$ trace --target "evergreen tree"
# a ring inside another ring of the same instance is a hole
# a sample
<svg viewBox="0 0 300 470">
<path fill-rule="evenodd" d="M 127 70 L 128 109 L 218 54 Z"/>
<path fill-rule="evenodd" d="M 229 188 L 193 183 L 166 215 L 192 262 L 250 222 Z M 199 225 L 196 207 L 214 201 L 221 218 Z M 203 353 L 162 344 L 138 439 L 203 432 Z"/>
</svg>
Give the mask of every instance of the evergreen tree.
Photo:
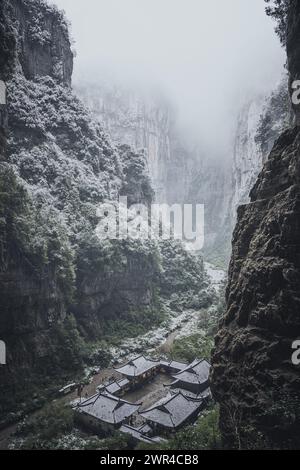
<svg viewBox="0 0 300 470">
<path fill-rule="evenodd" d="M 275 30 L 278 35 L 283 46 L 285 46 L 286 42 L 287 15 L 289 6 L 290 0 L 264 0 L 268 5 L 266 8 L 266 12 L 268 16 L 272 17 L 277 23 Z"/>
</svg>

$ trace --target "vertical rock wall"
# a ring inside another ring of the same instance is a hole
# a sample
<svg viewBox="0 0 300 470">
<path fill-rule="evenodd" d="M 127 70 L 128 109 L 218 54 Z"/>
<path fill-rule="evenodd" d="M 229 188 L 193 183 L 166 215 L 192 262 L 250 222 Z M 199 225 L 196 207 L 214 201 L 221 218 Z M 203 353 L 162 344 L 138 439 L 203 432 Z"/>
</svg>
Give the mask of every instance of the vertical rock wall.
<svg viewBox="0 0 300 470">
<path fill-rule="evenodd" d="M 220 423 L 224 441 L 228 447 L 247 448 L 300 448 L 300 370 L 292 362 L 292 344 L 300 335 L 300 188 L 299 184 L 300 170 L 299 164 L 300 146 L 299 128 L 295 127 L 282 134 L 275 144 L 250 194 L 250 203 L 240 206 L 234 236 L 227 291 L 227 308 L 220 325 L 212 362 L 212 386 L 214 395 L 221 408 Z M 292 78 L 299 73 L 300 56 L 299 37 L 300 4 L 292 1 L 289 21 L 288 40 L 288 57 Z"/>
</svg>

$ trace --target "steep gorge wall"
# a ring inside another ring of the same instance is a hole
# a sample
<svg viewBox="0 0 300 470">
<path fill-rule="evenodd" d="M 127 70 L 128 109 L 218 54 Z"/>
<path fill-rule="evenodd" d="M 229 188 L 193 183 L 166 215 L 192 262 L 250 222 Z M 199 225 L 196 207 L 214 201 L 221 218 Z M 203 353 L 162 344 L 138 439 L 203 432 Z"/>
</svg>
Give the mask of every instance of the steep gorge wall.
<svg viewBox="0 0 300 470">
<path fill-rule="evenodd" d="M 0 74 L 0 78 L 4 83 L 10 76 L 12 72 L 14 66 L 14 62 L 15 40 L 12 30 L 6 22 L 5 19 L 5 3 L 3 2 L 0 6 Z M 6 148 L 6 137 L 8 124 L 7 117 L 7 112 L 6 105 L 2 104 L 0 106 L 0 162 L 4 160 L 4 156 Z"/>
<path fill-rule="evenodd" d="M 129 195 L 129 203 L 144 203 L 150 205 L 153 198 L 153 190 L 144 153 L 135 151 L 128 145 L 115 146 L 104 130 L 74 93 L 71 87 L 73 56 L 64 16 L 43 0 L 5 0 L 1 3 L 0 32 L 9 71 L 3 76 L 7 83 L 7 108 L 0 110 L 4 126 L 0 129 L 5 153 L 0 169 L 0 337 L 7 344 L 7 365 L 0 368 L 0 427 L 10 411 L 21 413 L 41 405 L 63 385 L 65 380 L 81 380 L 84 361 L 90 361 L 90 342 L 117 335 L 122 337 L 151 328 L 163 320 L 164 304 L 169 302 L 171 294 L 180 290 L 188 299 L 192 298 L 208 288 L 208 282 L 201 262 L 175 243 L 165 246 L 156 239 L 137 240 L 133 237 L 122 240 L 99 239 L 95 230 L 100 219 L 97 214 L 100 203 L 107 202 L 116 203 L 120 195 Z M 103 355 L 101 351 L 97 356 L 97 364 L 102 366 Z M 162 284 L 169 286 L 167 295 L 159 289 Z M 175 280 L 169 273 L 172 268 L 177 272 Z M 172 267 L 172 260 L 177 252 L 176 266 Z"/>
<path fill-rule="evenodd" d="M 52 381 L 61 384 L 70 373 L 76 374 L 82 369 L 81 344 L 78 329 L 86 339 L 100 338 L 102 331 L 102 318 L 137 310 L 147 309 L 150 321 L 155 319 L 151 313 L 156 308 L 155 278 L 159 265 L 156 247 L 151 245 L 141 246 L 137 243 L 103 244 L 93 235 L 97 222 L 96 211 L 100 202 L 118 197 L 128 187 L 133 200 L 151 202 L 152 192 L 143 155 L 137 154 L 125 147 L 116 150 L 99 125 L 92 118 L 70 88 L 73 59 L 65 20 L 62 14 L 42 0 L 4 0 L 1 4 L 0 33 L 9 72 L 2 68 L 1 75 L 7 82 L 8 95 L 7 108 L 1 110 L 1 136 L 6 151 L 0 174 L 0 293 L 0 338 L 7 343 L 7 365 L 0 369 L 0 416 L 10 410 L 18 411 L 30 402 L 33 407 L 39 404 L 45 397 L 38 392 Z M 77 322 L 69 314 L 75 314 Z"/>
<path fill-rule="evenodd" d="M 201 146 L 188 140 L 178 125 L 176 112 L 173 105 L 167 99 L 156 93 L 133 91 L 128 87 L 117 85 L 108 85 L 104 82 L 96 84 L 78 82 L 76 89 L 78 94 L 117 144 L 124 143 L 131 145 L 135 149 L 144 149 L 155 195 L 155 200 L 160 203 L 177 204 L 189 203 L 206 204 L 206 233 L 205 242 L 208 247 L 212 247 L 218 237 L 218 231 L 225 223 L 231 196 L 231 183 L 228 162 L 224 163 L 218 161 L 203 153 Z M 223 248 L 223 241 L 221 235 L 219 241 Z"/>
<path fill-rule="evenodd" d="M 233 152 L 232 177 L 233 191 L 231 205 L 231 217 L 234 224 L 236 217 L 236 211 L 239 205 L 249 202 L 249 194 L 273 146 L 275 141 L 285 129 L 289 127 L 292 122 L 292 116 L 287 87 L 287 77 L 283 76 L 280 82 L 270 94 L 269 96 L 259 96 L 245 104 L 239 115 L 234 141 Z"/>
<path fill-rule="evenodd" d="M 20 150 L 26 148 L 27 152 L 47 140 L 29 116 L 37 110 L 26 91 L 15 93 L 14 85 L 18 79 L 24 85 L 28 80 L 42 76 L 44 72 L 51 74 L 58 61 L 72 63 L 72 55 L 69 47 L 67 32 L 61 26 L 63 19 L 55 9 L 49 9 L 45 2 L 15 1 L 4 0 L 1 4 L 0 28 L 1 32 L 1 46 L 5 50 L 0 55 L 5 60 L 1 65 L 1 76 L 6 82 L 8 91 L 5 124 L 6 143 L 0 170 L 0 209 L 1 213 L 0 236 L 1 255 L 0 278 L 1 305 L 0 310 L 0 338 L 5 341 L 7 349 L 7 365 L 1 368 L 0 390 L 1 402 L 0 408 L 1 422 L 5 412 L 20 410 L 24 401 L 29 400 L 34 407 L 40 401 L 34 392 L 48 383 L 50 377 L 66 373 L 69 368 L 80 367 L 80 362 L 77 350 L 63 364 L 62 357 L 68 353 L 63 341 L 72 338 L 66 334 L 64 323 L 67 312 L 68 298 L 72 282 L 62 279 L 68 274 L 73 279 L 73 270 L 69 257 L 71 252 L 69 241 L 62 247 L 61 235 L 67 240 L 65 231 L 59 233 L 60 224 L 52 222 L 52 228 L 34 201 L 33 193 L 34 187 L 26 184 L 11 161 L 12 135 L 21 140 Z M 12 106 L 21 108 L 27 106 L 27 113 L 23 113 L 23 121 L 14 122 Z M 34 28 L 47 37 L 47 43 L 44 47 L 40 40 L 32 35 Z M 71 66 L 59 79 L 67 85 L 71 82 Z M 60 38 L 57 43 L 59 51 L 54 52 L 50 44 L 54 34 Z M 34 178 L 35 170 L 33 166 L 26 171 Z M 62 258 L 55 261 L 55 255 Z M 40 225 L 44 224 L 44 234 Z M 53 237 L 49 233 L 54 230 Z"/>
<path fill-rule="evenodd" d="M 296 126 L 282 134 L 276 142 L 250 194 L 250 203 L 239 207 L 237 222 L 233 238 L 233 249 L 229 272 L 229 281 L 227 289 L 227 309 L 221 322 L 212 362 L 212 386 L 214 395 L 221 408 L 220 424 L 225 446 L 241 448 L 300 448 L 300 402 L 299 398 L 300 382 L 299 368 L 292 363 L 292 342 L 300 337 L 299 309 L 300 261 L 299 204 L 300 198 L 299 175 L 299 154 L 300 150 L 299 127 Z M 291 78 L 299 77 L 300 50 L 299 46 L 300 28 L 300 9 L 299 2 L 291 0 L 288 28 L 288 61 Z"/>
<path fill-rule="evenodd" d="M 205 239 L 204 254 L 211 260 L 226 265 L 229 261 L 232 232 L 235 224 L 237 207 L 241 204 L 248 202 L 250 191 L 276 139 L 289 122 L 290 110 L 286 88 L 286 78 L 269 96 L 259 96 L 245 104 L 240 113 L 231 149 L 225 154 L 216 158 L 202 151 L 201 146 L 190 141 L 178 126 L 174 106 L 160 95 L 133 91 L 128 87 L 110 83 L 100 82 L 96 85 L 79 81 L 76 87 L 77 92 L 108 133 L 117 144 L 126 143 L 137 149 L 144 149 L 157 202 L 172 204 L 192 203 L 205 205 Z"/>
<path fill-rule="evenodd" d="M 149 93 L 134 90 L 128 87 L 117 84 L 109 84 L 103 81 L 97 84 L 79 82 L 76 88 L 77 92 L 116 144 L 126 144 L 137 150 L 145 149 L 148 166 L 156 201 L 162 203 L 169 202 L 169 187 L 168 180 L 172 184 L 171 166 L 175 166 L 173 158 L 171 162 L 172 148 L 172 138 L 171 131 L 174 119 L 174 112 L 170 104 L 156 93 Z M 176 186 L 179 191 L 185 191 L 181 180 Z"/>
</svg>

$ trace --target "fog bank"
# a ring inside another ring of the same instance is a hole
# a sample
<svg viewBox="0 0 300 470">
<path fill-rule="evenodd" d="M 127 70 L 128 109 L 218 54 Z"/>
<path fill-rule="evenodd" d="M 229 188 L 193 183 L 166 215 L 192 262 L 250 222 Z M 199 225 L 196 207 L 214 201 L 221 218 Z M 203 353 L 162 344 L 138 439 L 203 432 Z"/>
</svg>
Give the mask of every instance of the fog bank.
<svg viewBox="0 0 300 470">
<path fill-rule="evenodd" d="M 77 55 L 75 62 L 75 77 L 83 77 L 96 81 L 106 76 L 122 83 L 135 83 L 146 88 L 159 87 L 178 107 L 181 124 L 194 137 L 213 153 L 222 155 L 228 146 L 236 120 L 237 113 L 242 103 L 258 94 L 265 94 L 273 88 L 280 78 L 285 60 L 285 54 L 274 32 L 274 24 L 265 14 L 263 0 L 214 0 L 129 0 L 54 0 L 57 5 L 64 9 L 72 25 L 71 29 Z"/>
</svg>

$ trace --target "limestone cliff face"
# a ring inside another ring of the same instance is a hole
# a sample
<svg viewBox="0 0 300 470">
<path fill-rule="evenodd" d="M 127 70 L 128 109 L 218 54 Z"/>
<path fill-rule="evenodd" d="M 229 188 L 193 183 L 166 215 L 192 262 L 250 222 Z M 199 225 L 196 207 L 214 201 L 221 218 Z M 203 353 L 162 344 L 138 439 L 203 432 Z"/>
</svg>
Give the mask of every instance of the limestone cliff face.
<svg viewBox="0 0 300 470">
<path fill-rule="evenodd" d="M 217 159 L 202 151 L 201 143 L 196 144 L 186 137 L 177 124 L 176 113 L 171 103 L 158 94 L 133 91 L 129 87 L 103 82 L 96 85 L 79 81 L 76 87 L 76 91 L 117 144 L 125 143 L 136 149 L 145 149 L 145 153 L 156 201 L 164 203 L 187 203 L 204 204 L 206 209 L 205 225 L 205 254 L 212 260 L 228 262 L 232 232 L 236 219 L 237 206 L 249 201 L 249 193 L 276 139 L 289 122 L 290 109 L 285 77 L 269 97 L 259 96 L 245 104 L 240 113 L 231 149 Z"/>
<path fill-rule="evenodd" d="M 168 198 L 166 183 L 171 156 L 170 151 L 170 131 L 172 124 L 172 112 L 167 102 L 157 95 L 134 91 L 127 86 L 109 84 L 105 82 L 99 84 L 85 83 L 80 82 L 76 87 L 76 91 L 113 140 L 118 145 L 128 145 L 136 150 L 145 149 L 147 162 L 155 195 L 155 199 L 159 202 L 166 202 Z"/>
<path fill-rule="evenodd" d="M 133 91 L 128 87 L 104 83 L 96 85 L 79 82 L 75 89 L 115 142 L 128 144 L 137 149 L 145 149 L 145 153 L 156 201 L 161 203 L 176 204 L 188 203 L 205 204 L 206 208 L 206 235 L 205 240 L 206 248 L 211 248 L 218 242 L 223 248 L 225 231 L 229 240 L 230 234 L 227 227 L 220 231 L 220 227 L 225 227 L 232 196 L 230 166 L 227 160 L 225 163 L 212 159 L 211 156 L 203 153 L 200 145 L 188 140 L 178 125 L 176 112 L 170 102 L 158 94 Z"/>
<path fill-rule="evenodd" d="M 294 0 L 290 0 L 289 11 L 287 34 L 286 42 L 287 46 L 288 64 L 288 69 L 290 74 L 289 79 L 289 91 L 291 95 L 293 91 L 291 84 L 296 80 L 300 80 L 299 55 L 300 27 L 299 4 Z M 299 106 L 292 105 L 296 118 L 297 126 L 300 122 L 300 115 Z"/>
<path fill-rule="evenodd" d="M 260 117 L 263 111 L 264 99 L 258 99 L 250 102 L 245 105 L 241 111 L 239 117 L 234 145 L 233 160 L 233 183 L 234 183 L 232 204 L 234 213 L 240 204 L 248 202 L 249 192 L 253 185 L 263 165 L 263 155 L 255 139 L 259 123 Z"/>
<path fill-rule="evenodd" d="M 11 73 L 14 66 L 15 37 L 14 37 L 11 26 L 6 23 L 5 18 L 5 9 L 6 5 L 3 1 L 0 6 L 0 80 L 5 82 L 9 77 Z M 2 104 L 0 107 L 0 161 L 4 160 L 4 156 L 6 144 L 7 123 L 7 111 L 6 106 Z"/>
<path fill-rule="evenodd" d="M 26 78 L 32 79 L 38 76 L 51 76 L 63 83 L 70 85 L 73 71 L 73 55 L 70 48 L 70 43 L 68 30 L 68 26 L 64 17 L 60 12 L 43 1 L 22 0 L 14 1 L 14 0 L 7 5 L 7 12 L 12 18 L 13 26 L 18 32 L 18 52 L 16 59 L 19 63 Z"/>
<path fill-rule="evenodd" d="M 69 374 L 82 370 L 82 361 L 78 329 L 84 338 L 93 339 L 102 333 L 102 319 L 145 308 L 154 309 L 156 302 L 154 293 L 158 259 L 155 246 L 147 245 L 143 248 L 137 243 L 101 243 L 95 235 L 95 228 L 98 222 L 96 211 L 99 204 L 105 200 L 115 200 L 125 187 L 134 202 L 151 201 L 152 193 L 144 156 L 124 147 L 116 149 L 70 88 L 73 56 L 63 15 L 42 0 L 5 0 L 1 2 L 0 33 L 1 37 L 0 46 L 6 59 L 0 74 L 7 82 L 7 108 L 1 109 L 1 145 L 6 154 L 0 168 L 0 338 L 7 343 L 7 365 L 0 370 L 0 424 L 5 413 L 10 410 L 18 410 L 30 402 L 34 407 L 40 403 L 34 393 L 55 380 L 61 384 Z"/>
<path fill-rule="evenodd" d="M 233 249 L 229 272 L 229 281 L 227 289 L 227 309 L 221 322 L 212 362 L 212 381 L 213 393 L 221 408 L 220 424 L 225 444 L 230 447 L 249 448 L 300 448 L 300 402 L 299 398 L 300 382 L 299 368 L 292 364 L 292 343 L 300 336 L 299 307 L 300 266 L 299 223 L 300 194 L 299 185 L 299 156 L 300 146 L 299 127 L 285 131 L 277 141 L 259 176 L 250 196 L 250 203 L 238 208 L 238 218 L 233 238 Z M 292 1 L 289 22 L 288 47 L 289 67 L 294 78 L 299 72 L 299 37 L 300 3 Z"/>
<path fill-rule="evenodd" d="M 232 181 L 232 185 L 231 218 L 234 224 L 236 220 L 236 212 L 239 205 L 249 202 L 249 194 L 276 140 L 284 130 L 288 128 L 292 121 L 292 116 L 288 93 L 287 79 L 284 75 L 282 79 L 269 96 L 259 96 L 245 104 L 240 112 L 237 125 L 233 148 Z"/>
<path fill-rule="evenodd" d="M 0 71 L 7 83 L 7 107 L 0 110 L 2 125 L 0 130 L 1 144 L 5 153 L 0 169 L 0 339 L 7 343 L 7 366 L 0 368 L 0 427 L 11 410 L 23 413 L 31 404 L 33 408 L 43 403 L 51 385 L 55 390 L 66 380 L 75 379 L 82 371 L 86 356 L 85 341 L 100 340 L 106 335 L 136 334 L 139 327 L 149 329 L 162 320 L 160 282 L 168 256 L 174 257 L 174 245 L 166 255 L 157 240 L 128 238 L 124 240 L 111 240 L 96 234 L 96 228 L 100 220 L 97 210 L 102 202 L 116 203 L 120 195 L 128 196 L 129 204 L 144 203 L 149 206 L 153 199 L 153 190 L 149 173 L 149 166 L 144 151 L 139 152 L 126 145 L 116 146 L 70 87 L 73 56 L 63 15 L 43 0 L 5 0 L 1 2 L 0 36 L 7 67 Z M 182 249 L 178 263 L 184 295 L 191 298 L 207 285 L 202 263 Z M 149 124 L 149 148 L 153 150 L 153 166 L 167 140 L 151 133 L 158 132 L 155 119 L 164 127 L 165 116 L 153 110 Z M 190 287 L 189 273 L 191 265 L 197 275 L 189 295 L 185 287 Z M 169 276 L 170 296 L 177 289 L 178 281 Z"/>
<path fill-rule="evenodd" d="M 36 374 L 40 373 L 51 361 L 51 355 L 57 353 L 58 362 L 52 360 L 52 370 L 49 369 L 49 376 L 44 375 L 44 384 L 51 375 L 63 369 L 58 364 L 60 355 L 57 348 L 59 343 L 54 327 L 65 320 L 67 299 L 57 271 L 58 266 L 53 261 L 45 259 L 41 250 L 31 250 L 31 242 L 35 237 L 36 226 L 32 211 L 34 207 L 29 191 L 25 189 L 24 184 L 15 171 L 10 161 L 12 128 L 9 89 L 6 104 L 0 111 L 1 120 L 0 209 L 0 287 L 1 297 L 0 320 L 0 338 L 6 342 L 7 352 L 7 365 L 1 368 L 0 391 L 1 401 L 0 410 L 1 422 L 5 411 L 18 409 L 23 399 L 34 402 L 33 390 L 36 384 Z M 17 70 L 18 76 L 32 78 L 43 73 L 52 73 L 54 68 L 53 50 L 50 52 L 50 41 L 57 33 L 59 47 L 66 54 L 68 39 L 64 32 L 59 33 L 59 16 L 57 11 L 48 7 L 44 2 L 29 2 L 21 0 L 4 1 L 0 8 L 0 79 L 5 80 L 8 90 Z M 33 36 L 34 27 L 40 33 L 47 35 L 47 44 L 42 44 L 38 38 Z M 69 83 L 70 76 L 66 73 L 65 77 L 56 77 Z M 42 22 L 43 12 L 46 12 L 46 23 Z M 24 142 L 24 130 L 18 129 Z M 73 63 L 71 51 L 69 57 L 69 64 Z M 44 71 L 40 60 L 45 60 Z M 55 11 L 54 18 L 50 13 Z M 18 101 L 19 96 L 13 98 Z"/>
</svg>

